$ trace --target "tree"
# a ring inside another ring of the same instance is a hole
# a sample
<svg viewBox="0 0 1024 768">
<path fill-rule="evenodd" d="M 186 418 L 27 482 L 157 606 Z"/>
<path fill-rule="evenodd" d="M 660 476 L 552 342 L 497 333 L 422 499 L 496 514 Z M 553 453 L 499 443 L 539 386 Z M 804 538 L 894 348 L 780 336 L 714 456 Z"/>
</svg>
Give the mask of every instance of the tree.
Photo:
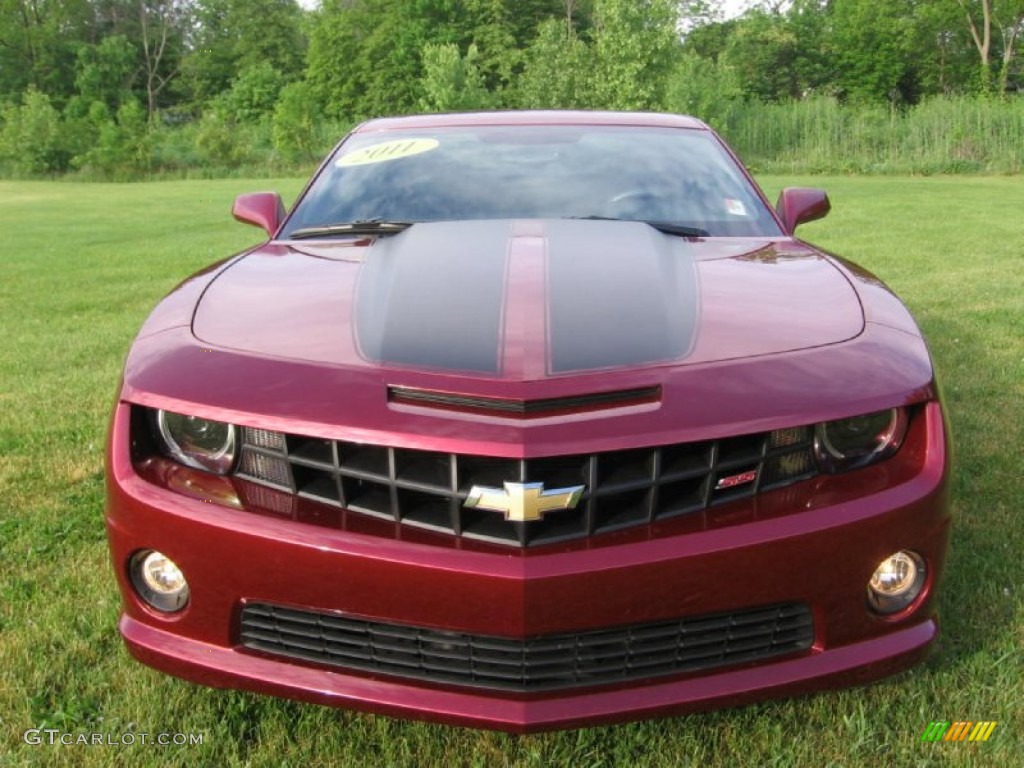
<svg viewBox="0 0 1024 768">
<path fill-rule="evenodd" d="M 738 22 L 720 59 L 726 65 L 738 74 L 744 93 L 764 101 L 775 101 L 801 97 L 801 90 L 797 70 L 799 54 L 799 42 L 793 29 L 784 17 L 754 10 Z"/>
<path fill-rule="evenodd" d="M 17 98 L 30 86 L 49 95 L 59 105 L 74 92 L 75 62 L 79 46 L 90 37 L 90 28 L 94 18 L 94 10 L 88 0 L 0 0 L 0 98 Z"/>
<path fill-rule="evenodd" d="M 59 114 L 47 95 L 31 86 L 23 93 L 21 105 L 8 105 L 0 115 L 0 161 L 5 161 L 19 173 L 32 174 L 65 170 L 67 159 L 63 144 Z"/>
<path fill-rule="evenodd" d="M 220 94 L 212 103 L 218 109 L 224 112 L 226 117 L 237 122 L 246 123 L 256 123 L 273 113 L 281 90 L 285 84 L 285 78 L 268 61 L 245 68 L 234 80 L 230 89 Z"/>
<path fill-rule="evenodd" d="M 359 112 L 363 94 L 368 85 L 361 58 L 362 50 L 373 21 L 372 9 L 360 1 L 325 0 L 311 22 L 306 78 L 327 113 L 333 115 L 353 115 Z"/>
<path fill-rule="evenodd" d="M 1010 68 L 1016 52 L 1016 46 L 1024 25 L 1024 0 L 957 0 L 966 20 L 970 35 L 979 55 L 983 87 L 987 90 L 991 88 L 991 59 L 993 51 L 993 28 L 998 35 L 1000 51 L 999 89 L 1002 94 L 1006 92 Z"/>
<path fill-rule="evenodd" d="M 139 0 L 137 6 L 141 47 L 143 53 L 144 77 L 148 122 L 153 122 L 157 106 L 157 98 L 168 84 L 179 72 L 181 52 L 185 29 L 190 18 L 191 8 L 188 0 Z"/>
<path fill-rule="evenodd" d="M 323 122 L 323 116 L 318 102 L 309 85 L 303 81 L 297 81 L 287 85 L 281 90 L 272 119 L 272 138 L 275 149 L 287 159 L 293 161 L 314 159 L 324 151 L 324 147 L 319 146 L 319 128 Z"/>
<path fill-rule="evenodd" d="M 959 91 L 973 91 L 980 85 L 976 50 L 964 20 L 962 9 L 956 0 L 938 0 L 933 2 L 919 3 L 914 8 L 914 37 L 913 48 L 923 94 L 947 94 Z"/>
<path fill-rule="evenodd" d="M 528 109 L 581 108 L 594 106 L 590 72 L 592 57 L 589 47 L 560 19 L 550 19 L 539 25 L 537 37 L 524 54 L 524 70 L 518 81 L 514 101 L 519 107 Z"/>
<path fill-rule="evenodd" d="M 722 60 L 718 61 L 702 57 L 691 51 L 683 54 L 677 63 L 670 78 L 666 95 L 666 107 L 673 112 L 693 115 L 707 122 L 717 129 L 722 129 L 727 125 L 729 112 L 743 100 L 742 87 L 737 73 Z"/>
<path fill-rule="evenodd" d="M 196 103 L 202 104 L 223 91 L 243 72 L 258 66 L 269 65 L 287 81 L 298 79 L 304 68 L 307 43 L 304 31 L 304 13 L 295 0 L 196 0 L 194 11 L 194 29 L 187 52 L 182 63 L 183 92 Z"/>
<path fill-rule="evenodd" d="M 137 74 L 137 51 L 126 36 L 118 34 L 103 38 L 95 45 L 82 44 L 77 54 L 75 81 L 76 97 L 87 105 L 96 102 L 103 103 L 108 109 L 116 111 L 123 102 L 131 99 L 133 82 Z"/>
<path fill-rule="evenodd" d="M 999 83 L 1000 93 L 1005 95 L 1008 89 L 1010 75 L 1018 44 L 1024 31 L 1024 8 L 1011 18 L 1009 25 L 1000 26 L 1003 42 L 1002 60 L 1000 68 Z"/>
<path fill-rule="evenodd" d="M 415 110 L 420 96 L 419 81 L 422 74 L 421 52 L 426 44 L 469 43 L 463 39 L 468 26 L 463 2 L 452 0 L 326 0 L 314 16 L 310 34 L 307 78 L 330 114 L 347 118 L 406 113 Z"/>
<path fill-rule="evenodd" d="M 714 62 L 718 61 L 726 49 L 740 22 L 735 19 L 725 21 L 714 21 L 696 26 L 686 32 L 683 42 L 684 51 Z"/>
<path fill-rule="evenodd" d="M 197 105 L 203 104 L 230 87 L 231 82 L 238 74 L 235 47 L 236 36 L 228 19 L 230 0 L 199 0 L 194 9 L 194 29 L 189 39 L 187 49 L 182 58 L 181 73 L 177 86 L 184 97 Z"/>
<path fill-rule="evenodd" d="M 519 50 L 525 49 L 537 38 L 540 24 L 550 19 L 563 19 L 563 27 L 567 21 L 571 21 L 570 25 L 574 31 L 580 31 L 581 25 L 585 25 L 592 0 L 503 0 L 509 30 Z"/>
<path fill-rule="evenodd" d="M 95 139 L 70 160 L 74 167 L 98 171 L 108 176 L 132 178 L 150 167 L 152 134 L 149 128 L 146 112 L 138 102 L 132 99 L 119 106 L 113 118 L 102 102 L 93 102 L 89 117 L 95 132 Z"/>
<path fill-rule="evenodd" d="M 678 17 L 675 5 L 667 0 L 596 0 L 594 7 L 594 27 L 592 31 L 595 76 L 593 86 L 595 106 L 610 109 L 656 109 L 662 106 L 665 84 L 679 46 L 677 27 Z"/>
<path fill-rule="evenodd" d="M 427 44 L 423 51 L 423 65 L 424 73 L 421 79 L 422 96 L 419 103 L 419 110 L 427 112 L 440 112 L 461 111 L 487 108 L 491 102 L 491 95 L 485 87 L 483 76 L 478 65 L 479 54 L 475 45 L 470 46 L 465 56 L 460 55 L 457 45 L 450 44 Z"/>
<path fill-rule="evenodd" d="M 834 66 L 835 52 L 829 38 L 829 19 L 826 0 L 793 0 L 786 13 L 786 21 L 794 36 L 796 48 L 794 54 L 793 67 L 795 72 L 797 95 L 801 98 L 816 92 L 833 92 L 836 73 Z"/>
<path fill-rule="evenodd" d="M 849 96 L 859 100 L 914 103 L 920 95 L 920 83 L 916 67 L 916 52 L 913 45 L 914 33 L 913 0 L 890 0 L 881 4 L 874 0 L 834 0 L 831 4 L 832 41 L 837 75 L 837 85 Z"/>
<path fill-rule="evenodd" d="M 711 25 L 723 23 L 724 13 L 722 0 L 683 0 L 677 3 L 677 9 L 680 25 L 688 32 L 694 29 Z"/>
<path fill-rule="evenodd" d="M 512 12 L 503 0 L 466 0 L 466 28 L 459 38 L 466 40 L 477 50 L 473 66 L 478 69 L 488 90 L 496 93 L 506 87 L 521 66 L 521 54 L 513 30 L 511 20 Z"/>
</svg>

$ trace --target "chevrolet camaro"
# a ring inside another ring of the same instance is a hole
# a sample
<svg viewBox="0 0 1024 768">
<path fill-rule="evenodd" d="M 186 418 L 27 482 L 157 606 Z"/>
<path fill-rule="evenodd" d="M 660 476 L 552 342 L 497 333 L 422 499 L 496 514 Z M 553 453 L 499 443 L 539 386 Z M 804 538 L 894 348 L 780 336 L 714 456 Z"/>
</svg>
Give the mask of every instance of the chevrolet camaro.
<svg viewBox="0 0 1024 768">
<path fill-rule="evenodd" d="M 289 212 L 274 192 L 241 195 L 232 213 L 265 231 L 268 240 L 189 277 L 154 308 L 128 354 L 108 433 L 106 520 L 113 566 L 123 600 L 120 632 L 136 660 L 184 679 L 388 715 L 523 732 L 676 714 L 873 681 L 921 660 L 938 634 L 935 596 L 949 537 L 949 439 L 929 352 L 910 313 L 872 273 L 795 237 L 797 225 L 825 216 L 831 206 L 823 190 L 789 187 L 772 207 L 728 147 L 701 121 L 680 116 L 594 112 L 501 112 L 378 119 L 360 125 L 330 153 Z"/>
</svg>

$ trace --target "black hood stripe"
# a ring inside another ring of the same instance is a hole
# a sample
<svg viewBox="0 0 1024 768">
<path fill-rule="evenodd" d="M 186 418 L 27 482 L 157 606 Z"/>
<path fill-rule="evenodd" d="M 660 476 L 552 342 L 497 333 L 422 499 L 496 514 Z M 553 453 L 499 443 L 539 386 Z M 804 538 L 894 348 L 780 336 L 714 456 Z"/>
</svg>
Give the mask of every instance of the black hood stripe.
<svg viewBox="0 0 1024 768">
<path fill-rule="evenodd" d="M 472 221 L 414 226 L 400 234 L 378 240 L 369 251 L 358 282 L 355 313 L 356 337 L 361 354 L 375 362 L 447 370 L 498 373 L 507 251 L 510 228 L 509 222 Z"/>
<path fill-rule="evenodd" d="M 698 273 L 686 239 L 666 235 L 642 223 L 553 221 L 548 225 L 548 251 L 550 370 L 555 373 L 641 365 L 681 359 L 691 351 L 695 340 L 698 310 Z"/>
<path fill-rule="evenodd" d="M 542 303 L 533 310 L 548 321 L 526 329 L 529 338 L 516 340 L 517 344 L 535 341 L 537 358 L 548 362 L 531 375 L 555 374 L 651 364 L 685 358 L 694 344 L 698 311 L 697 271 L 688 242 L 637 222 L 551 220 L 538 227 L 534 236 L 545 240 L 546 267 L 538 267 L 536 280 L 547 280 L 546 289 L 524 298 Z M 468 221 L 418 224 L 399 234 L 377 240 L 370 248 L 356 288 L 355 335 L 362 356 L 376 363 L 498 375 L 502 372 L 503 328 L 508 320 L 508 261 L 514 234 L 512 221 Z"/>
</svg>

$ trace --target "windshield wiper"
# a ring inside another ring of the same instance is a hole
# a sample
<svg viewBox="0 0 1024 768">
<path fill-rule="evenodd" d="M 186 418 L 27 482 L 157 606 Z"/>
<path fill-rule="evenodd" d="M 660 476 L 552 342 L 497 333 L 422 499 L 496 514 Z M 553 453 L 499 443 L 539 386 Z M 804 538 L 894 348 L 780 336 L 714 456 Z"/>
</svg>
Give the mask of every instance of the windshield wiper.
<svg viewBox="0 0 1024 768">
<path fill-rule="evenodd" d="M 416 222 L 390 221 L 378 219 L 368 219 L 347 222 L 301 228 L 293 231 L 287 237 L 291 239 L 300 239 L 354 234 L 359 235 L 369 235 L 373 234 L 382 235 L 395 234 L 403 231 Z"/>
<path fill-rule="evenodd" d="M 624 219 L 593 215 L 588 216 L 568 217 L 572 219 L 581 220 L 614 221 L 626 221 L 646 224 L 657 230 L 667 234 L 688 237 L 706 237 L 710 236 L 709 232 L 703 229 L 684 225 L 669 221 L 655 220 Z"/>
</svg>

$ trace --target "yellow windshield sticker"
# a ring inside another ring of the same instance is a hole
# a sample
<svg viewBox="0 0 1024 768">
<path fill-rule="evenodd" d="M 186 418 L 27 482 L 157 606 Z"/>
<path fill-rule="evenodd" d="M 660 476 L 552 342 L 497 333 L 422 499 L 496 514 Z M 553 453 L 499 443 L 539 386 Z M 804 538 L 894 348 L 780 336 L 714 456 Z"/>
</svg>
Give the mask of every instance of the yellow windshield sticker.
<svg viewBox="0 0 1024 768">
<path fill-rule="evenodd" d="M 336 161 L 337 167 L 346 167 L 384 162 L 412 156 L 427 152 L 435 149 L 440 145 L 437 139 L 422 138 L 420 139 L 409 139 L 395 140 L 374 144 L 345 154 Z"/>
</svg>

